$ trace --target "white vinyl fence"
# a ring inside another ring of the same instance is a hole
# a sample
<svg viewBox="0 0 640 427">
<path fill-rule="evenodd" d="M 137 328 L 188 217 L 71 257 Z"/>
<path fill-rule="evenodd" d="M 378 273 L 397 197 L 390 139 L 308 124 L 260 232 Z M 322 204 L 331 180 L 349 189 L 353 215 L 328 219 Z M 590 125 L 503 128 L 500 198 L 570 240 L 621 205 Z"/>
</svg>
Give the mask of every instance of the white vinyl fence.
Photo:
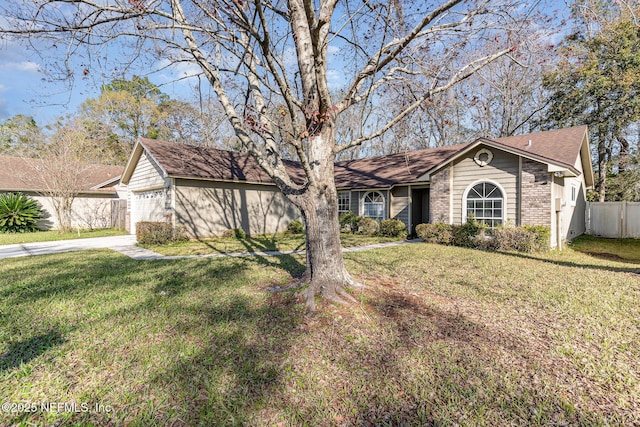
<svg viewBox="0 0 640 427">
<path fill-rule="evenodd" d="M 619 202 L 587 202 L 586 223 L 587 234 L 604 237 L 615 238 L 640 238 L 640 202 L 630 202 L 623 201 Z"/>
</svg>

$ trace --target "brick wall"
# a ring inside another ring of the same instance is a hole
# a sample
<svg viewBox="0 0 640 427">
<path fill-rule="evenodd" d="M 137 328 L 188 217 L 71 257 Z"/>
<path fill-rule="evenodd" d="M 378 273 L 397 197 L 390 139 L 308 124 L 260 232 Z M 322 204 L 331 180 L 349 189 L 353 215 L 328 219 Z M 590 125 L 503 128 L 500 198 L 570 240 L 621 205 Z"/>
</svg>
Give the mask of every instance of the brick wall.
<svg viewBox="0 0 640 427">
<path fill-rule="evenodd" d="M 552 186 L 551 177 L 547 169 L 548 165 L 523 158 L 522 163 L 521 202 L 521 225 L 538 225 L 551 226 L 551 198 Z"/>
<path fill-rule="evenodd" d="M 430 177 L 430 222 L 434 223 L 439 222 L 449 223 L 450 203 L 450 184 L 449 177 L 450 171 L 449 167 L 445 167 Z"/>
</svg>

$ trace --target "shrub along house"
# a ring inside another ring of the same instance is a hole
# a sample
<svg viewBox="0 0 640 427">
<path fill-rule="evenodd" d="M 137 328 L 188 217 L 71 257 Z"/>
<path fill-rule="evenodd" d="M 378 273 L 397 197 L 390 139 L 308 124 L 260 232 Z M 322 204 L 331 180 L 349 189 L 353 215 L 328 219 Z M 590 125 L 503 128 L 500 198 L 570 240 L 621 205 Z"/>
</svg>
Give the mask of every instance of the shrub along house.
<svg viewBox="0 0 640 427">
<path fill-rule="evenodd" d="M 585 191 L 593 186 L 593 176 L 586 126 L 495 139 L 480 138 L 471 143 L 335 163 L 340 213 L 352 212 L 358 215 L 378 219 L 394 218 L 403 221 L 411 233 L 417 224 L 428 222 L 464 223 L 470 215 L 492 227 L 503 224 L 548 226 L 552 232 L 551 247 L 563 240 L 569 240 L 585 232 Z M 128 186 L 128 207 L 132 233 L 137 221 L 163 221 L 185 226 L 191 235 L 201 237 L 220 235 L 227 229 L 241 228 L 250 234 L 270 233 L 284 230 L 289 223 L 300 215 L 250 156 L 241 153 L 144 139 L 139 139 L 126 166 L 121 183 Z M 286 165 L 297 180 L 303 178 L 295 162 Z"/>
</svg>

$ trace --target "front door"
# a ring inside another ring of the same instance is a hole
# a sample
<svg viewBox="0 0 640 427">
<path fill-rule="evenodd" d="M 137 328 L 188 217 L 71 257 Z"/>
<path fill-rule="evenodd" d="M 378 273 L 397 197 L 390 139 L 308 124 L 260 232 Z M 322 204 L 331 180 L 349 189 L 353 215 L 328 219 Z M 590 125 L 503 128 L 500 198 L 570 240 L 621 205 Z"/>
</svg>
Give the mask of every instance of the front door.
<svg viewBox="0 0 640 427">
<path fill-rule="evenodd" d="M 412 211 L 410 229 L 410 233 L 413 233 L 415 230 L 415 226 L 422 223 L 429 223 L 429 189 L 412 189 L 411 197 L 412 205 Z"/>
</svg>

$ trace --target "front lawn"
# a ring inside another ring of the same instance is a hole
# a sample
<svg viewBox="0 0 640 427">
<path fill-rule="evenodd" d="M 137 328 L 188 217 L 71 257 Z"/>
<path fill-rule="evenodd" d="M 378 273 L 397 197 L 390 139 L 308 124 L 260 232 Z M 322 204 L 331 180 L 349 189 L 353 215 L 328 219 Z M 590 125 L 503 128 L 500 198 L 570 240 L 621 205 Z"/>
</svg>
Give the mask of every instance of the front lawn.
<svg viewBox="0 0 640 427">
<path fill-rule="evenodd" d="M 81 238 L 102 237 L 122 235 L 128 233 L 125 231 L 114 229 L 97 229 L 93 230 L 83 230 L 66 233 L 60 233 L 56 230 L 31 232 L 25 233 L 0 233 L 0 245 L 16 244 L 62 240 L 69 240 Z"/>
<path fill-rule="evenodd" d="M 202 255 L 220 253 L 249 252 L 284 251 L 305 250 L 305 234 L 299 234 L 277 233 L 279 234 L 252 236 L 240 239 L 234 238 L 213 238 L 172 243 L 164 245 L 139 245 L 155 252 L 165 255 L 175 256 L 196 255 Z M 349 233 L 341 233 L 341 242 L 343 247 L 350 247 L 397 241 L 402 239 L 376 236 L 368 236 Z"/>
<path fill-rule="evenodd" d="M 634 425 L 640 423 L 640 280 L 639 265 L 591 256 L 571 250 L 535 255 L 502 254 L 420 243 L 345 255 L 350 272 L 367 287 L 353 293 L 360 303 L 348 308 L 319 303 L 319 313 L 308 318 L 294 292 L 269 293 L 266 288 L 288 284 L 303 269 L 301 256 L 135 261 L 108 250 L 4 260 L 0 265 L 0 401 L 14 402 L 13 409 L 46 402 L 85 404 L 88 410 L 44 411 L 37 405 L 34 413 L 2 413 L 0 424 L 111 425 L 163 426 L 168 425 L 276 425 L 280 426 L 405 425 Z"/>
<path fill-rule="evenodd" d="M 640 264 L 640 239 L 633 239 L 629 238 L 623 239 L 615 239 L 599 238 L 587 235 L 583 235 L 572 241 L 570 245 L 572 249 L 595 257 L 622 261 L 636 263 Z"/>
</svg>

